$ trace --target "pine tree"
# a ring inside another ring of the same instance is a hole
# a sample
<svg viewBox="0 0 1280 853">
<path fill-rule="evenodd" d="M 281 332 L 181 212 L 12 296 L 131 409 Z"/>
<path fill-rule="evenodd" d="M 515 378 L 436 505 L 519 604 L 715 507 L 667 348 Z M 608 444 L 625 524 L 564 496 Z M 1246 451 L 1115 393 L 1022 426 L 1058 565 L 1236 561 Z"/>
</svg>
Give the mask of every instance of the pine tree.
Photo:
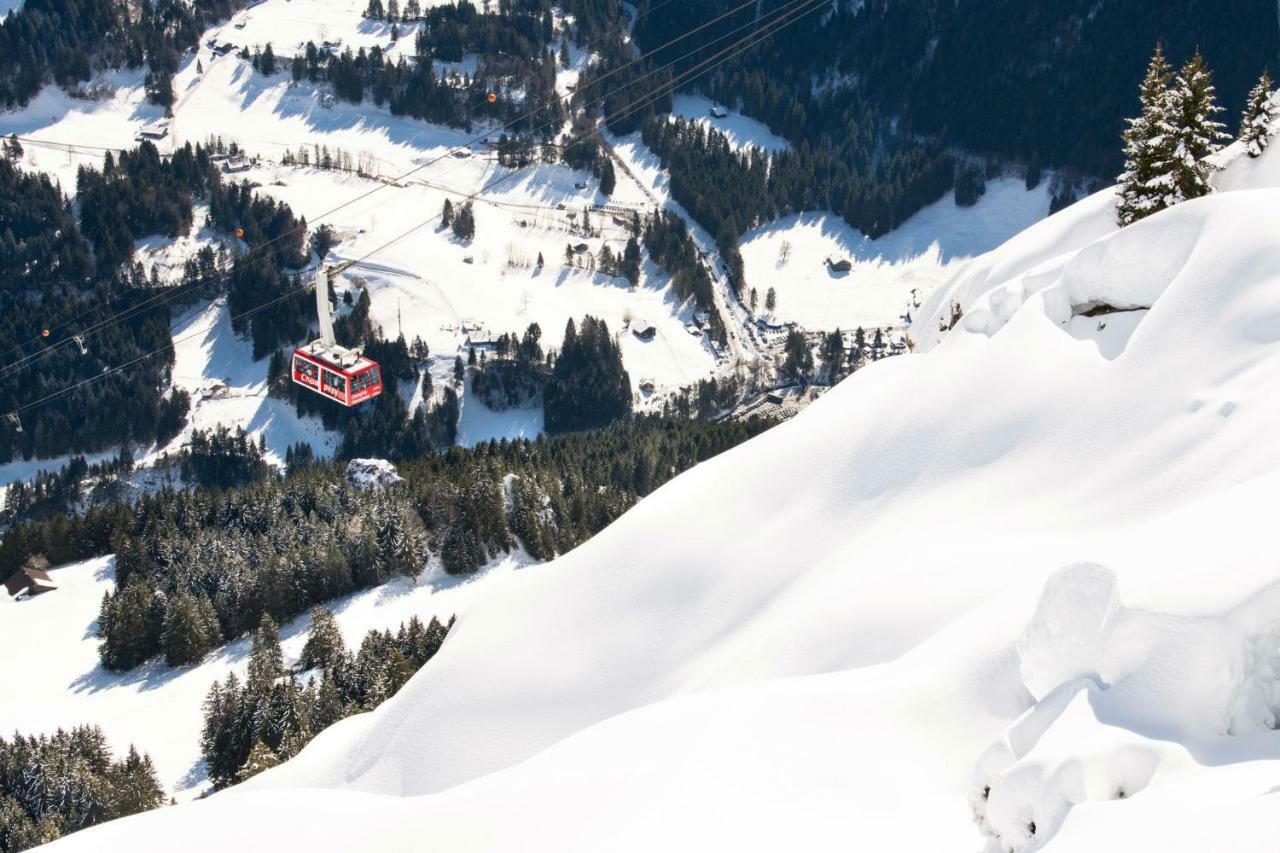
<svg viewBox="0 0 1280 853">
<path fill-rule="evenodd" d="M 141 754 L 131 745 L 125 758 L 112 766 L 108 772 L 110 801 L 108 808 L 108 820 L 135 814 L 159 807 L 164 801 L 164 790 L 160 783 L 150 755 Z"/>
<path fill-rule="evenodd" d="M 827 374 L 828 381 L 833 384 L 839 380 L 845 357 L 843 338 L 842 332 L 838 329 L 825 337 L 821 350 L 821 356 L 824 368 Z"/>
<path fill-rule="evenodd" d="M 602 193 L 607 196 L 612 196 L 616 186 L 616 177 L 614 168 L 611 160 L 605 158 L 601 165 L 599 178 L 600 182 L 599 188 Z"/>
<path fill-rule="evenodd" d="M 814 367 L 812 352 L 803 333 L 794 329 L 788 333 L 784 348 L 786 358 L 783 369 L 799 382 L 806 382 Z"/>
<path fill-rule="evenodd" d="M 1173 109 L 1168 89 L 1172 72 L 1158 44 L 1139 89 L 1141 109 L 1139 117 L 1128 119 L 1128 127 L 1124 133 L 1125 169 L 1118 180 L 1117 220 L 1122 227 L 1166 208 L 1176 202 L 1176 185 L 1174 176 L 1173 141 L 1176 131 L 1173 121 Z"/>
<path fill-rule="evenodd" d="M 453 217 L 452 226 L 452 231 L 460 240 L 472 240 L 475 235 L 475 223 L 473 206 L 472 202 L 468 201 L 460 205 Z"/>
<path fill-rule="evenodd" d="M 766 293 L 765 310 L 771 312 L 775 310 L 777 303 L 776 290 L 771 286 Z"/>
<path fill-rule="evenodd" d="M 331 670 L 345 653 L 345 645 L 334 614 L 326 608 L 317 607 L 312 609 L 310 630 L 299 661 L 299 668 L 304 671 L 314 669 Z"/>
<path fill-rule="evenodd" d="M 325 677 L 319 688 L 312 716 L 313 725 L 317 732 L 342 719 L 346 714 L 345 705 L 335 678 Z"/>
<path fill-rule="evenodd" d="M 246 687 L 251 693 L 261 696 L 266 694 L 270 685 L 284 673 L 283 657 L 276 625 L 270 614 L 264 612 L 261 619 L 260 627 L 255 631 L 252 639 Z"/>
<path fill-rule="evenodd" d="M 1272 123 L 1278 110 L 1272 101 L 1272 82 L 1268 71 L 1264 70 L 1258 82 L 1249 93 L 1242 117 L 1238 136 L 1250 157 L 1258 158 L 1268 146 Z"/>
<path fill-rule="evenodd" d="M 633 235 L 628 239 L 620 266 L 620 271 L 627 279 L 630 286 L 635 287 L 639 281 L 641 265 L 641 255 L 639 243 Z"/>
<path fill-rule="evenodd" d="M 441 216 L 441 220 L 442 226 L 447 228 L 451 226 L 454 216 L 454 210 L 450 199 L 446 198 L 443 204 Z"/>
<path fill-rule="evenodd" d="M 1179 202 L 1201 197 L 1213 191 L 1209 179 L 1214 169 L 1207 159 L 1221 149 L 1223 141 L 1230 139 L 1223 124 L 1213 117 L 1225 110 L 1217 104 L 1211 72 L 1207 67 L 1199 51 L 1182 66 L 1175 80 L 1170 94 L 1171 114 L 1176 129 L 1173 138 L 1173 174 Z"/>
<path fill-rule="evenodd" d="M 237 773 L 236 782 L 242 782 L 266 770 L 276 766 L 280 763 L 280 757 L 259 739 L 254 745 L 248 757 Z"/>
<path fill-rule="evenodd" d="M 167 664 L 172 667 L 200 662 L 214 645 L 214 638 L 208 635 L 209 628 L 196 598 L 184 590 L 180 590 L 169 597 L 165 616 L 162 640 Z"/>
</svg>

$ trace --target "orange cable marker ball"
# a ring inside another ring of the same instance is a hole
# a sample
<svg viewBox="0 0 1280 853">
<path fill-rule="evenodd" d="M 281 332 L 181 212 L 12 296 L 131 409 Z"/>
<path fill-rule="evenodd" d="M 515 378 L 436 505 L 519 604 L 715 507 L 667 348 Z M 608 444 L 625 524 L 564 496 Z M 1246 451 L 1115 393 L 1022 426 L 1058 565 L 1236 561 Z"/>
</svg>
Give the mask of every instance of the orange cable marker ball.
<svg viewBox="0 0 1280 853">
<path fill-rule="evenodd" d="M 491 104 L 495 103 L 497 99 L 497 95 L 491 91 L 487 96 L 487 101 Z"/>
<path fill-rule="evenodd" d="M 49 337 L 50 333 L 49 329 L 43 329 L 42 332 L 42 337 L 46 337 L 45 338 Z"/>
<path fill-rule="evenodd" d="M 235 235 L 237 238 L 241 238 L 244 236 L 244 232 L 242 228 L 236 228 L 235 231 Z"/>
</svg>

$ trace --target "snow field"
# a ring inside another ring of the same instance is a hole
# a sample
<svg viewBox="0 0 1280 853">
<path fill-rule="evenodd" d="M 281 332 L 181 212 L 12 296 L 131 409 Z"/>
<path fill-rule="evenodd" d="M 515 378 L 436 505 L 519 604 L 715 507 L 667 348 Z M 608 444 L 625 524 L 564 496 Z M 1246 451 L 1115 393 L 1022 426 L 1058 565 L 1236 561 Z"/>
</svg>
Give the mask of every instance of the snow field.
<svg viewBox="0 0 1280 853">
<path fill-rule="evenodd" d="M 192 432 L 199 429 L 210 430 L 220 425 L 239 426 L 256 439 L 265 436 L 268 462 L 282 467 L 287 449 L 298 442 L 308 442 L 319 456 L 331 455 L 341 438 L 338 434 L 326 431 L 318 417 L 299 418 L 291 402 L 267 396 L 267 359 L 253 362 L 251 344 L 236 337 L 225 301 L 221 299 L 199 303 L 176 320 L 171 329 L 175 344 L 175 361 L 172 373 L 174 387 L 184 389 L 191 395 L 192 409 L 183 430 L 164 447 L 155 449 L 139 457 L 141 464 L 152 464 L 163 453 L 173 454 L 189 443 Z"/>
<path fill-rule="evenodd" d="M 207 33 L 202 42 L 212 39 L 242 47 L 264 47 L 270 43 L 277 57 L 290 57 L 303 53 L 308 40 L 320 47 L 327 43 L 339 42 L 338 51 L 349 48 L 354 54 L 360 49 L 380 48 L 389 60 L 398 61 L 401 56 L 412 58 L 415 54 L 415 40 L 418 24 L 399 24 L 400 40 L 392 41 L 392 23 L 363 19 L 368 0 L 264 0 L 236 14 L 220 27 Z M 444 3 L 427 0 L 419 3 L 424 9 Z"/>
<path fill-rule="evenodd" d="M 985 253 L 1048 215 L 1047 182 L 1028 192 L 1021 180 L 1001 179 L 988 182 L 987 192 L 972 209 L 957 208 L 951 194 L 918 212 L 895 231 L 873 241 L 832 213 L 809 213 L 790 216 L 748 232 L 740 244 L 749 284 L 758 291 L 758 311 L 763 315 L 766 291 L 772 286 L 778 295 L 774 316 L 812 330 L 826 330 L 898 326 L 916 298 L 922 301 L 951 276 L 959 261 Z M 826 260 L 851 260 L 852 270 L 844 274 L 830 270 Z"/>
</svg>

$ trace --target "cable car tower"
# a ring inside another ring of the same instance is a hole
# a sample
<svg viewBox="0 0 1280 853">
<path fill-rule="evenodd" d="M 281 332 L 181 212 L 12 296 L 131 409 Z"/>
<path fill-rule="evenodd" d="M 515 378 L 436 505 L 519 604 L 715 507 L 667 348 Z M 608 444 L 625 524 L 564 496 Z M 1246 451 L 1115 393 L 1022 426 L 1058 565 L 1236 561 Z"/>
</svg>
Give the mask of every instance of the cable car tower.
<svg viewBox="0 0 1280 853">
<path fill-rule="evenodd" d="M 379 366 L 363 355 L 359 348 L 349 349 L 338 345 L 335 339 L 330 302 L 328 297 L 330 280 L 355 265 L 353 260 L 334 266 L 321 266 L 317 273 L 315 285 L 317 315 L 319 320 L 320 338 L 294 350 L 291 370 L 293 381 L 314 392 L 348 407 L 352 407 L 378 396 L 382 391 L 382 380 Z"/>
</svg>

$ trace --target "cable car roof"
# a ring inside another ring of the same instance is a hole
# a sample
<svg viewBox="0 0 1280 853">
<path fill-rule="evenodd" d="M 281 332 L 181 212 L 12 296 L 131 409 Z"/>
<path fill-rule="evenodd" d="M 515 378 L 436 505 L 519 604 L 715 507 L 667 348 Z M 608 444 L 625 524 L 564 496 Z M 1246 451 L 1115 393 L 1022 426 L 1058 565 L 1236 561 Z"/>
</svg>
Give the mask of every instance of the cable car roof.
<svg viewBox="0 0 1280 853">
<path fill-rule="evenodd" d="M 376 366 L 376 362 L 366 357 L 358 351 L 338 346 L 328 347 L 319 339 L 304 346 L 296 348 L 296 352 L 306 358 L 347 373 L 357 372 L 371 366 Z"/>
</svg>

